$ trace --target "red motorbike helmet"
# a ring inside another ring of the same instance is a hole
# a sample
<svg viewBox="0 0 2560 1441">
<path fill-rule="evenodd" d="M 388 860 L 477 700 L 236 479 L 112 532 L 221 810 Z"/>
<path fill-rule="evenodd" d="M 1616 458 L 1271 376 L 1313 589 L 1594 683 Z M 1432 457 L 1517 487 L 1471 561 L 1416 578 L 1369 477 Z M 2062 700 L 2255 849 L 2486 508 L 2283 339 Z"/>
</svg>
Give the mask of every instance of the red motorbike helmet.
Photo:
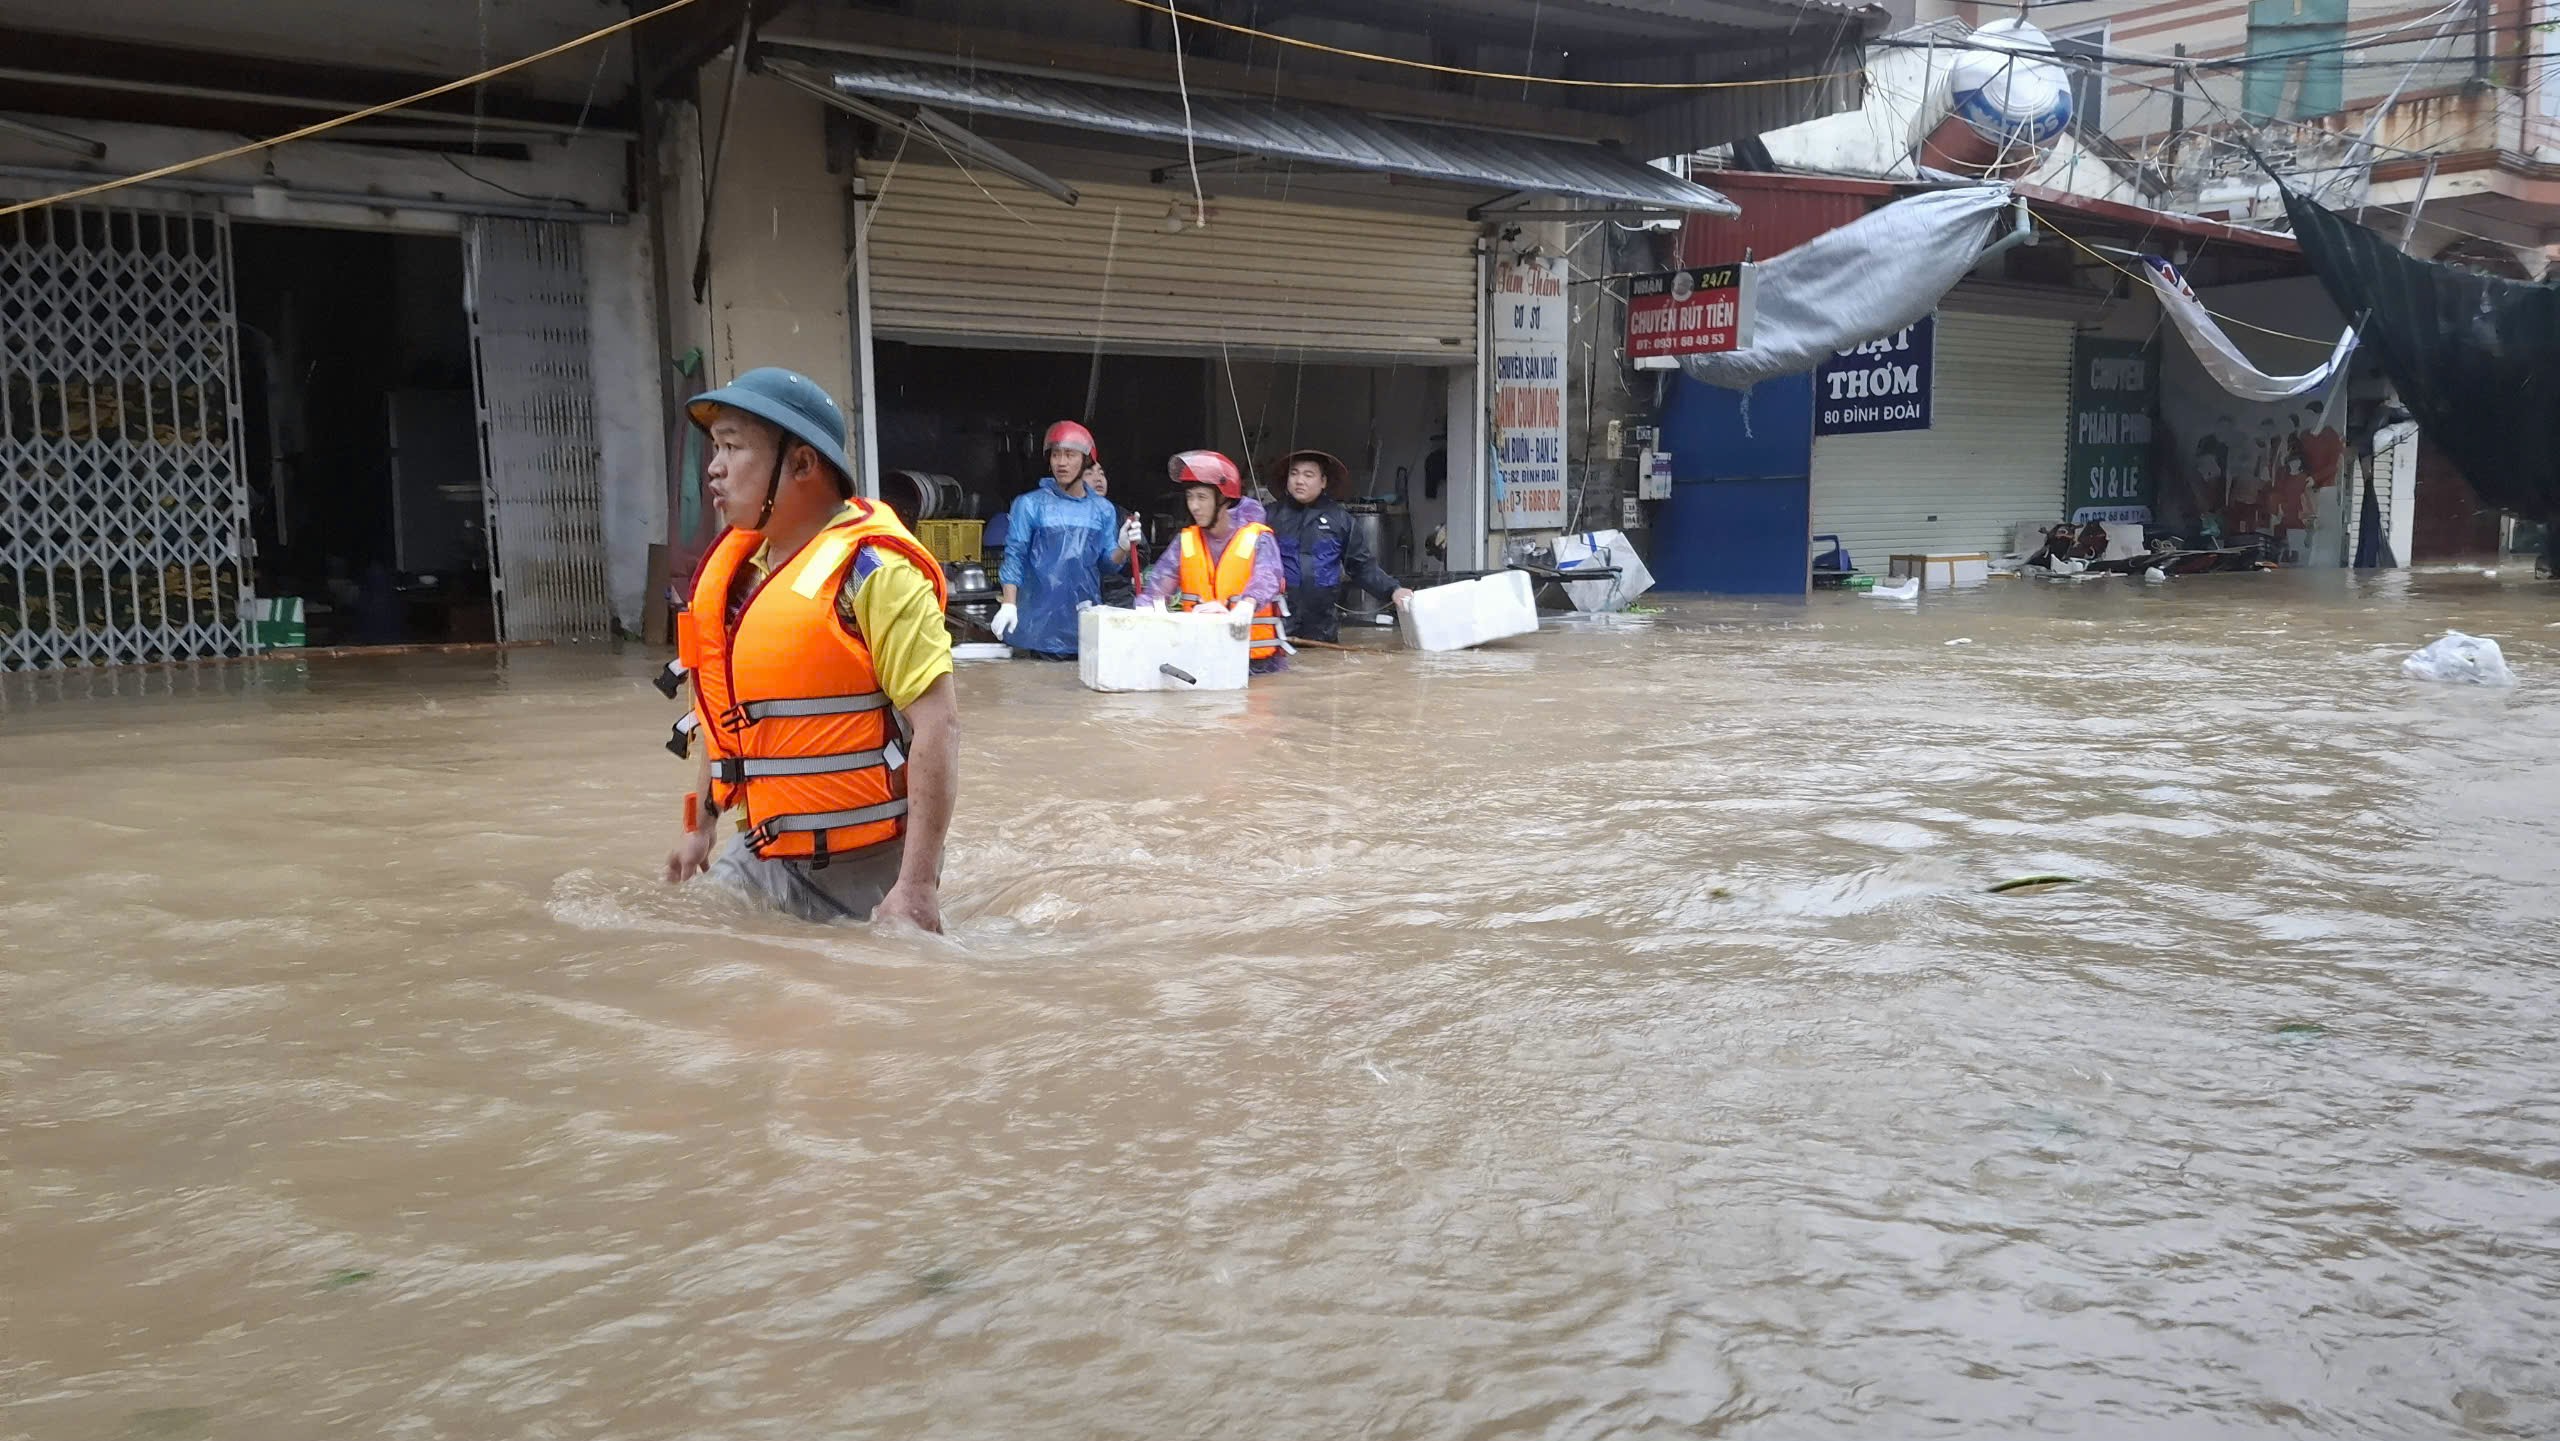
<svg viewBox="0 0 2560 1441">
<path fill-rule="evenodd" d="M 1240 471 L 1233 461 L 1221 453 L 1207 450 L 1185 451 L 1172 457 L 1168 465 L 1169 476 L 1176 486 L 1202 485 L 1212 487 L 1225 499 L 1231 502 L 1242 500 L 1243 488 Z"/>
<path fill-rule="evenodd" d="M 1044 451 L 1066 449 L 1083 454 L 1089 464 L 1098 463 L 1098 451 L 1092 434 L 1085 426 L 1073 421 L 1061 421 L 1049 427 L 1044 437 Z"/>
</svg>

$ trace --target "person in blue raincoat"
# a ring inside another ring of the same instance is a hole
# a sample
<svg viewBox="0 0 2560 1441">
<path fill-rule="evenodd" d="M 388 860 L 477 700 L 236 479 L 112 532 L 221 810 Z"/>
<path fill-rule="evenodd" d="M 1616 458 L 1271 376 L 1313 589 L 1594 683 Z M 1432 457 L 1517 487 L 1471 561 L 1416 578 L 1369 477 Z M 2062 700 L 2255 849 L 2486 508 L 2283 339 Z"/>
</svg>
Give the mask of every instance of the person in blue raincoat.
<svg viewBox="0 0 2560 1441">
<path fill-rule="evenodd" d="M 1103 572 L 1124 565 L 1141 526 L 1135 515 L 1119 522 L 1117 509 L 1088 484 L 1100 472 L 1094 439 L 1084 425 L 1064 420 L 1049 428 L 1045 441 L 1051 473 L 1038 488 L 1017 498 L 1009 511 L 1009 532 L 999 573 L 1002 603 L 989 625 L 994 634 L 1018 652 L 1069 660 L 1078 654 L 1079 608 L 1100 602 Z"/>
</svg>

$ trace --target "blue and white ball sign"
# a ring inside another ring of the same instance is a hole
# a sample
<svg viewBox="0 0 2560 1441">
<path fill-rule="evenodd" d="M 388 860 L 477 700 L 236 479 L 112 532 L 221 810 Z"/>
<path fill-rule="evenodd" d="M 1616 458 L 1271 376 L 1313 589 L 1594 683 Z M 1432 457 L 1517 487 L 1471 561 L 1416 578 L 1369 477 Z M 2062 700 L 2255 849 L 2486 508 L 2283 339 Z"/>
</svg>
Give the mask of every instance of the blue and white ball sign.
<svg viewBox="0 0 2560 1441">
<path fill-rule="evenodd" d="M 1840 351 L 1817 369 L 1814 386 L 1816 435 L 1855 435 L 1930 429 L 1933 381 L 1934 319 L 1931 315 L 1902 330 Z"/>
</svg>

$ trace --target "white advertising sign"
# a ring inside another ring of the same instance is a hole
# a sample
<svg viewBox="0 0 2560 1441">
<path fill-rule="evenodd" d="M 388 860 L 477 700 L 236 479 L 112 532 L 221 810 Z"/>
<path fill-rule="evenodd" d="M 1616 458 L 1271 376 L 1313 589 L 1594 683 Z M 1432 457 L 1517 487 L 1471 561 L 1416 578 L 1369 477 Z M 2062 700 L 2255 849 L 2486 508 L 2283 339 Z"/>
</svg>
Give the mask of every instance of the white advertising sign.
<svg viewBox="0 0 2560 1441">
<path fill-rule="evenodd" d="M 1567 347 L 1569 319 L 1568 264 L 1562 258 L 1504 259 L 1495 264 L 1491 299 L 1494 366 L 1492 432 L 1496 457 L 1493 526 L 1508 531 L 1561 528 L 1565 525 L 1566 484 Z"/>
</svg>

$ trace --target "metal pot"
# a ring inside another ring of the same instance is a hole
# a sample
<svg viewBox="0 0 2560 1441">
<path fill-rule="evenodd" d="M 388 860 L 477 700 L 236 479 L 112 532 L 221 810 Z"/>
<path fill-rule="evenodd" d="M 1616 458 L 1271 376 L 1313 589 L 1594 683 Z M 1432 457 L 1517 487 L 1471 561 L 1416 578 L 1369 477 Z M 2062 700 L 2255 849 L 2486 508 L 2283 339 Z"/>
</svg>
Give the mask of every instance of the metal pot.
<svg viewBox="0 0 2560 1441">
<path fill-rule="evenodd" d="M 946 610 L 948 615 L 983 629 L 990 623 L 1000 602 L 1000 593 L 981 563 L 967 561 L 945 563 L 945 570 L 950 592 Z"/>
</svg>

